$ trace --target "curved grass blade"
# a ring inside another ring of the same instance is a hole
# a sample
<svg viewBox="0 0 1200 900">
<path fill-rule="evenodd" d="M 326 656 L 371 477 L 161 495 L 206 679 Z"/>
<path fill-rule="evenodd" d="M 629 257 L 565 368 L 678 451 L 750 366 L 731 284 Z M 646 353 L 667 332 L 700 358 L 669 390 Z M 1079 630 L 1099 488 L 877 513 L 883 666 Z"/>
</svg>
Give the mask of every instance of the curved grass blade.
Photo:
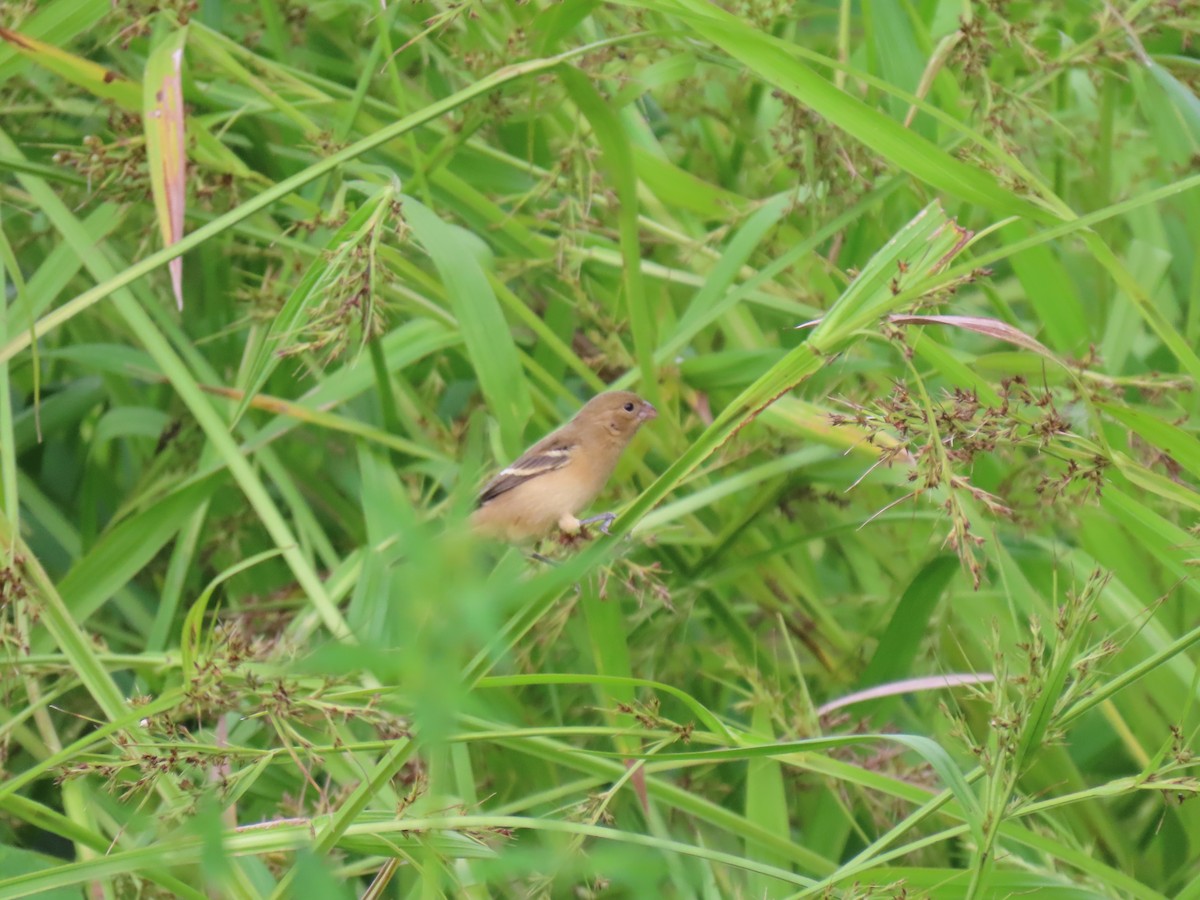
<svg viewBox="0 0 1200 900">
<path fill-rule="evenodd" d="M 403 200 L 406 219 L 438 270 L 479 381 L 480 388 L 499 424 L 504 448 L 515 457 L 524 445 L 524 427 L 533 414 L 532 402 L 515 344 L 498 301 L 465 231 L 447 223 L 419 201 L 407 197 Z"/>
</svg>

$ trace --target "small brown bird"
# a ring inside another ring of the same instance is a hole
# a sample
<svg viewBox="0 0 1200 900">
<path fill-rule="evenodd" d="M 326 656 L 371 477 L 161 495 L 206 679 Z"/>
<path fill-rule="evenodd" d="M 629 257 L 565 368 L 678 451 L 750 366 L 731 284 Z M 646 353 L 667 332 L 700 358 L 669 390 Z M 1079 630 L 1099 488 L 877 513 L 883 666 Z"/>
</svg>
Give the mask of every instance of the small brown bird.
<svg viewBox="0 0 1200 900">
<path fill-rule="evenodd" d="M 556 524 L 565 534 L 577 534 L 584 525 L 599 521 L 604 532 L 616 515 L 610 512 L 581 521 L 575 516 L 594 501 L 610 477 L 621 453 L 643 423 L 658 416 L 654 406 L 629 391 L 609 391 L 595 396 L 568 423 L 536 443 L 488 483 L 482 490 L 470 522 L 478 533 L 516 543 L 544 538 Z"/>
</svg>

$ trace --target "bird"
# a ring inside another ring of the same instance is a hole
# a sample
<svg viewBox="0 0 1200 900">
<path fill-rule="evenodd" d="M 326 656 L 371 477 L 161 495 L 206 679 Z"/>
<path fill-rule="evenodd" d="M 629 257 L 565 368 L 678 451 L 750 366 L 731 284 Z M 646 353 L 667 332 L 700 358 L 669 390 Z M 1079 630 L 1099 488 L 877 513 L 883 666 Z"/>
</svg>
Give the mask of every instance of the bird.
<svg viewBox="0 0 1200 900">
<path fill-rule="evenodd" d="M 517 459 L 483 486 L 470 520 L 475 533 L 519 545 L 547 537 L 557 526 L 568 539 L 580 535 L 586 525 L 598 522 L 604 534 L 616 516 L 611 511 L 581 521 L 576 515 L 588 507 L 605 487 L 621 454 L 643 424 L 658 417 L 655 407 L 630 391 L 606 391 L 595 396 L 567 423 L 532 445 Z"/>
</svg>

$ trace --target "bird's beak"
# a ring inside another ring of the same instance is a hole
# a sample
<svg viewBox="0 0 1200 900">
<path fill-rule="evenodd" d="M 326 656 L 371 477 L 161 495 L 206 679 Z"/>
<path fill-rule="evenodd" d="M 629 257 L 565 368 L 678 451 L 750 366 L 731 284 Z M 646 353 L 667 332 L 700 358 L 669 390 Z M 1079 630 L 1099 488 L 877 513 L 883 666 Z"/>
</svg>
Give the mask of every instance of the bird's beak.
<svg viewBox="0 0 1200 900">
<path fill-rule="evenodd" d="M 658 414 L 654 406 L 647 402 L 643 402 L 642 406 L 637 416 L 640 421 L 645 421 L 657 418 Z"/>
</svg>

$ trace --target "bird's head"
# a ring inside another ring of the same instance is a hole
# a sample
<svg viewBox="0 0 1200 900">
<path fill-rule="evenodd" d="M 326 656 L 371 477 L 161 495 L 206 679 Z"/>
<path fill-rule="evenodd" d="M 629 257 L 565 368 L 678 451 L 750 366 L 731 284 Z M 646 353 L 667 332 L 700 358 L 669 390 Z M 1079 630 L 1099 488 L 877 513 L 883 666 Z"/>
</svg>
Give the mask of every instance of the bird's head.
<svg viewBox="0 0 1200 900">
<path fill-rule="evenodd" d="M 595 396 L 578 413 L 577 418 L 581 423 L 597 427 L 604 433 L 616 438 L 629 440 L 644 422 L 656 418 L 657 414 L 655 407 L 632 392 L 624 391 L 610 391 Z"/>
</svg>

